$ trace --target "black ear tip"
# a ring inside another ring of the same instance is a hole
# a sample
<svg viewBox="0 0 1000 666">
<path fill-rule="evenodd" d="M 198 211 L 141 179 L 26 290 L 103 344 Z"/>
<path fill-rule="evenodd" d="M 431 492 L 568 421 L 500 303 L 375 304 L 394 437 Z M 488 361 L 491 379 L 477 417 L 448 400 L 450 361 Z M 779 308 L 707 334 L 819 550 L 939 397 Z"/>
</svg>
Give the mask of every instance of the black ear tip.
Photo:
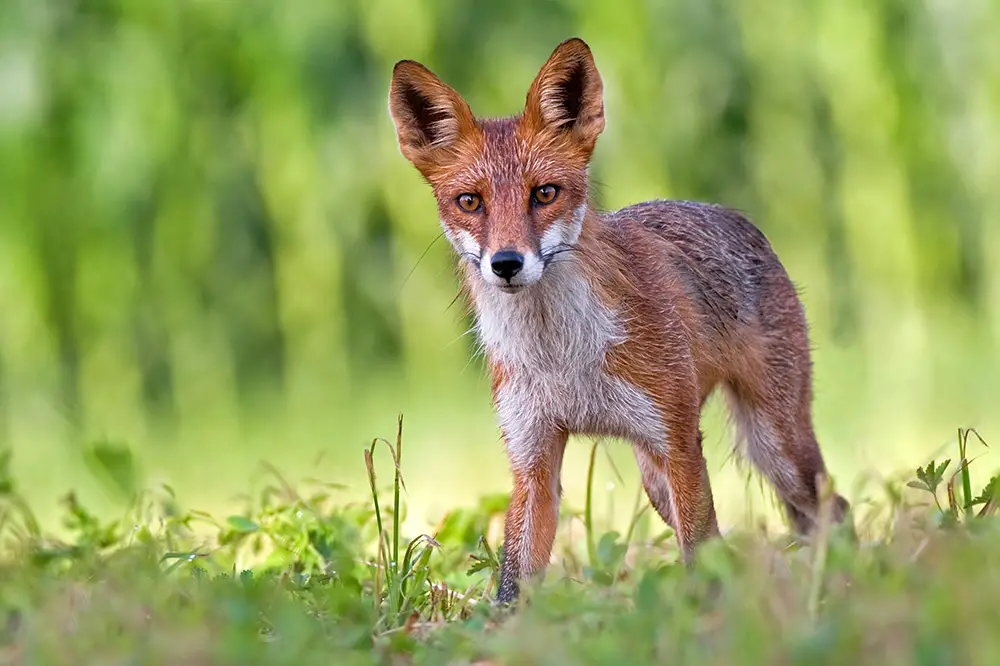
<svg viewBox="0 0 1000 666">
<path fill-rule="evenodd" d="M 417 61 L 408 59 L 398 60 L 394 65 L 392 72 L 394 76 L 408 72 L 413 73 L 427 71 L 427 68 Z"/>
<path fill-rule="evenodd" d="M 557 48 L 557 50 L 571 50 L 579 53 L 580 54 L 588 54 L 592 52 L 588 44 L 582 38 L 576 37 L 572 37 L 563 41 Z"/>
</svg>

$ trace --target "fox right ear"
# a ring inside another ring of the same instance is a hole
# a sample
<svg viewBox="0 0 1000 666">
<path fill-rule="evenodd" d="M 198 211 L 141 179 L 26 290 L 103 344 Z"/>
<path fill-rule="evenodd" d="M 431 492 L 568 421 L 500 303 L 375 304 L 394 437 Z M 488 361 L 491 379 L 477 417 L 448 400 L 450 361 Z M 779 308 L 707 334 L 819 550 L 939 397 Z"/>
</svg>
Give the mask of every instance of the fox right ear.
<svg viewBox="0 0 1000 666">
<path fill-rule="evenodd" d="M 389 96 L 389 111 L 396 128 L 398 143 L 401 153 L 419 169 L 423 170 L 438 149 L 451 147 L 462 135 L 477 131 L 477 123 L 470 108 L 460 95 L 421 64 L 411 60 L 401 60 L 394 66 Z"/>
<path fill-rule="evenodd" d="M 559 44 L 542 67 L 532 84 L 527 95 L 524 118 L 536 128 L 571 133 L 587 151 L 592 151 L 605 126 L 602 81 L 589 46 L 582 39 L 572 38 Z"/>
</svg>

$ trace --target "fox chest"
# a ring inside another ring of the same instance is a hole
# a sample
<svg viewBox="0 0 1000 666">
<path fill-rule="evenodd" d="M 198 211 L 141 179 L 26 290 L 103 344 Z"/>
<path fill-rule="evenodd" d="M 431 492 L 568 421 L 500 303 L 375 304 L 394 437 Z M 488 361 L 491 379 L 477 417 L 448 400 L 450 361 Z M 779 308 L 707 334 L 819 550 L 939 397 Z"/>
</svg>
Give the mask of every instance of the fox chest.
<svg viewBox="0 0 1000 666">
<path fill-rule="evenodd" d="M 494 399 L 499 423 L 510 446 L 528 445 L 547 428 L 563 428 L 572 433 L 629 438 L 635 440 L 661 441 L 665 435 L 659 413 L 649 395 L 607 369 L 607 355 L 613 348 L 626 342 L 624 328 L 615 313 L 598 302 L 584 285 L 563 284 L 558 298 L 553 293 L 497 294 L 494 302 L 479 304 L 478 331 L 487 355 L 502 375 Z"/>
</svg>

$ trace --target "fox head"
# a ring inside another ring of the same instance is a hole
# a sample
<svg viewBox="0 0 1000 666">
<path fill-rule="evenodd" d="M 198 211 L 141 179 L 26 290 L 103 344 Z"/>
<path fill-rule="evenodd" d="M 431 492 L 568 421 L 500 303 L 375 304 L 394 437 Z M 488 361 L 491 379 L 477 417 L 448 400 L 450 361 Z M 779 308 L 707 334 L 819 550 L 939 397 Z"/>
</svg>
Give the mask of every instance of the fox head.
<svg viewBox="0 0 1000 666">
<path fill-rule="evenodd" d="M 537 283 L 557 256 L 572 249 L 579 237 L 588 204 L 588 165 L 597 140 L 605 126 L 602 82 L 588 45 L 576 37 L 560 44 L 539 71 L 527 94 L 525 108 L 519 115 L 500 119 L 477 119 L 463 98 L 420 63 L 406 59 L 394 65 L 388 104 L 401 152 L 433 187 L 442 228 L 458 254 L 475 269 L 469 272 L 491 286 L 512 293 Z"/>
</svg>

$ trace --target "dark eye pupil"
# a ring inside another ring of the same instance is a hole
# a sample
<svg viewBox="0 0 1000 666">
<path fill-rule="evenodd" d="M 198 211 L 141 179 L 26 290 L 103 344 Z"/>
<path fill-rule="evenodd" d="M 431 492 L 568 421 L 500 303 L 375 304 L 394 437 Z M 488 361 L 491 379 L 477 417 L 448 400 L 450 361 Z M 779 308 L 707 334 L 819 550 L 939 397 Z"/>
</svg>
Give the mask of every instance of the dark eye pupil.
<svg viewBox="0 0 1000 666">
<path fill-rule="evenodd" d="M 549 184 L 544 186 L 541 186 L 536 190 L 535 197 L 539 203 L 548 203 L 555 197 L 555 188 Z"/>
</svg>

